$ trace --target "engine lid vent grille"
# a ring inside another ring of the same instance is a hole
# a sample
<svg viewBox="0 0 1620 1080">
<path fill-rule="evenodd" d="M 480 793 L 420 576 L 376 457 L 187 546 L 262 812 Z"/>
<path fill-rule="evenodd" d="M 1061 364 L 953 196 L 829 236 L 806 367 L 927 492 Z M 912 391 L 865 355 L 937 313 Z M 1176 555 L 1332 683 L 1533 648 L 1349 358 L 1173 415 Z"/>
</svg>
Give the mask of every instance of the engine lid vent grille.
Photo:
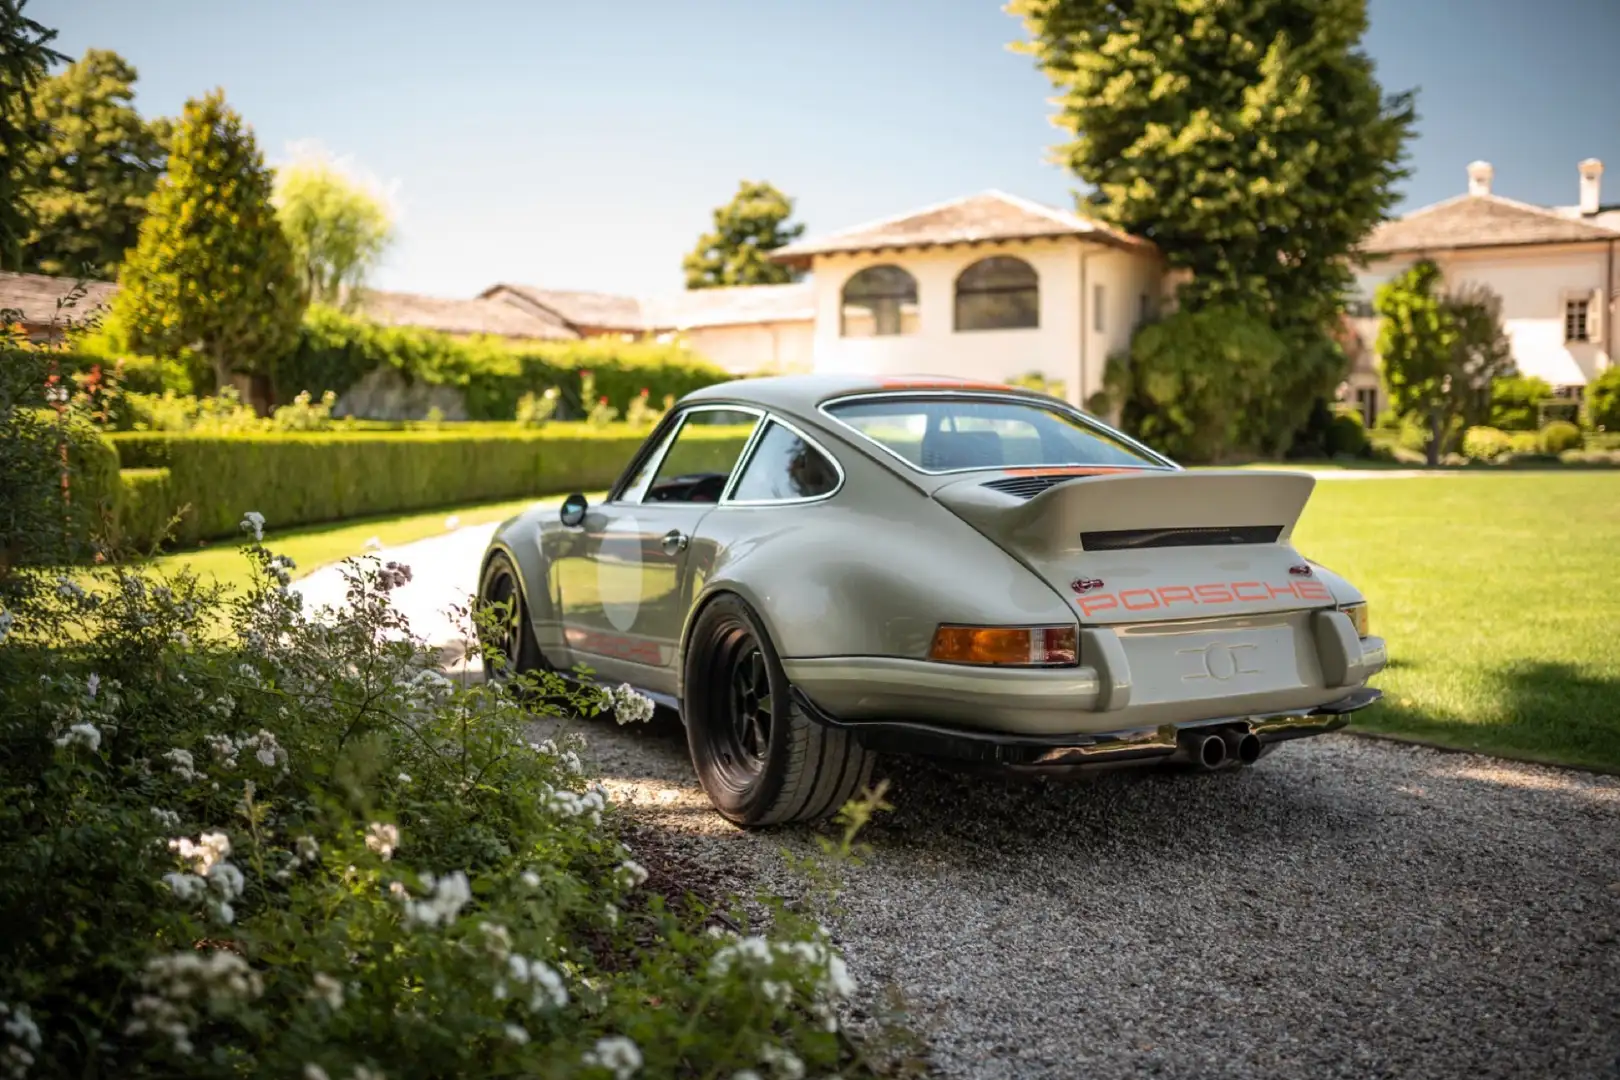
<svg viewBox="0 0 1620 1080">
<path fill-rule="evenodd" d="M 982 486 L 1028 500 L 1051 487 L 1068 480 L 1075 479 L 1074 475 L 1057 474 L 1052 475 L 1014 476 L 985 482 Z"/>
<path fill-rule="evenodd" d="M 1081 533 L 1082 548 L 1089 551 L 1126 550 L 1130 549 L 1276 543 L 1282 532 L 1280 524 L 1259 526 L 1228 526 L 1090 531 Z"/>
</svg>

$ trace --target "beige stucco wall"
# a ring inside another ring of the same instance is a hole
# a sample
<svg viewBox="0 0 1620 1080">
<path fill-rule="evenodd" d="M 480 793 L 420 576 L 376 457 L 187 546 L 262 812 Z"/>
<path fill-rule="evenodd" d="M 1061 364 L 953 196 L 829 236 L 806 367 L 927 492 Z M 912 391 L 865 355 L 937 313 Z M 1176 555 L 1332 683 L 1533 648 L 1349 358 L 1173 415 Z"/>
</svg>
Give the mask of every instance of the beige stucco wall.
<svg viewBox="0 0 1620 1080">
<path fill-rule="evenodd" d="M 1612 306 L 1604 322 L 1601 342 L 1564 342 L 1564 300 L 1569 293 L 1589 294 L 1606 286 L 1608 251 L 1603 244 L 1491 249 L 1437 253 L 1433 257 L 1449 284 L 1476 283 L 1491 287 L 1502 299 L 1503 326 L 1512 343 L 1515 361 L 1522 374 L 1543 378 L 1553 385 L 1585 385 L 1613 362 L 1614 312 Z M 1377 285 L 1413 265 L 1415 255 L 1375 261 L 1357 276 L 1362 293 L 1370 300 Z M 1362 339 L 1375 348 L 1378 319 L 1355 320 Z M 1620 251 L 1616 252 L 1616 274 L 1620 276 Z"/>
<path fill-rule="evenodd" d="M 1157 260 L 1070 238 L 1051 240 L 818 257 L 812 266 L 815 289 L 814 370 L 883 374 L 927 374 L 999 381 L 1035 372 L 1064 383 L 1071 401 L 1098 390 L 1108 351 L 1126 346 L 1136 325 L 1140 292 L 1157 290 Z M 1030 263 L 1040 279 L 1039 326 L 1035 328 L 957 332 L 954 328 L 954 287 L 957 276 L 972 263 L 993 255 L 1014 255 Z M 850 277 L 868 266 L 897 265 L 914 275 L 918 286 L 918 326 L 913 334 L 849 339 L 841 335 L 841 292 Z M 1104 317 L 1100 331 L 1091 312 L 1094 286 L 1103 285 Z M 1084 386 L 1079 387 L 1082 362 L 1085 368 Z"/>
<path fill-rule="evenodd" d="M 811 370 L 814 324 L 809 319 L 796 321 L 707 327 L 687 330 L 681 335 L 694 352 L 727 371 L 739 375 L 750 375 L 765 372 L 806 372 Z"/>
</svg>

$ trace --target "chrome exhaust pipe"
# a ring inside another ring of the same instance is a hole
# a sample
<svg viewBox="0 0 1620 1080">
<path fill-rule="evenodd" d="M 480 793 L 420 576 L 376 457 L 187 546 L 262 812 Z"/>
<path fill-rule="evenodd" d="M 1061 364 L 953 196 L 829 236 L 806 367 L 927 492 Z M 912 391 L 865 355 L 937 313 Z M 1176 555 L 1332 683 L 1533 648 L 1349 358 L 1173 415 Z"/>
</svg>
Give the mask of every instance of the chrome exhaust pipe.
<svg viewBox="0 0 1620 1080">
<path fill-rule="evenodd" d="M 1233 762 L 1243 765 L 1252 765 L 1258 760 L 1262 746 L 1258 736 L 1251 732 L 1239 731 L 1228 731 L 1222 733 L 1227 755 Z"/>
<path fill-rule="evenodd" d="M 1181 748 L 1186 759 L 1195 767 L 1202 770 L 1213 770 L 1222 766 L 1227 760 L 1227 744 L 1222 735 L 1217 733 L 1192 732 L 1182 736 Z"/>
</svg>

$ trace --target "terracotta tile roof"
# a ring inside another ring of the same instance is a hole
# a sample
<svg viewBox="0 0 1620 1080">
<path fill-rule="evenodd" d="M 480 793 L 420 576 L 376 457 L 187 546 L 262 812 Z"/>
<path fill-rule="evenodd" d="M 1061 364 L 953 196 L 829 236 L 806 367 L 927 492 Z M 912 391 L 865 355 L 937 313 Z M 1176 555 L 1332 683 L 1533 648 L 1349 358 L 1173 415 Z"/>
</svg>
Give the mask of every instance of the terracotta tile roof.
<svg viewBox="0 0 1620 1080">
<path fill-rule="evenodd" d="M 815 314 L 813 285 L 807 281 L 789 284 L 727 287 L 690 290 L 646 301 L 642 305 L 643 315 L 649 325 L 657 329 L 684 330 L 706 327 L 778 322 L 811 321 Z"/>
<path fill-rule="evenodd" d="M 573 330 L 509 303 L 483 298 L 465 299 L 436 297 L 368 289 L 363 291 L 356 306 L 356 314 L 384 325 L 417 327 L 449 334 L 485 334 L 524 339 L 576 339 L 579 335 Z"/>
<path fill-rule="evenodd" d="M 543 289 L 532 286 L 501 283 L 485 290 L 479 297 L 499 300 L 532 310 L 538 308 L 552 313 L 570 326 L 634 332 L 649 330 L 641 310 L 641 301 L 633 297 L 597 292 Z"/>
<path fill-rule="evenodd" d="M 55 321 L 80 323 L 99 310 L 104 311 L 117 289 L 115 282 L 85 281 L 85 294 L 77 300 L 71 309 L 65 308 L 58 312 L 58 301 L 66 298 L 74 289 L 75 281 L 69 278 L 7 272 L 0 272 L 0 309 L 21 311 L 24 324 L 47 325 Z"/>
<path fill-rule="evenodd" d="M 802 267 L 815 255 L 992 241 L 1077 236 L 1120 247 L 1152 250 L 1152 243 L 1097 221 L 997 191 L 987 191 L 916 211 L 790 244 L 771 253 L 775 260 Z"/>
<path fill-rule="evenodd" d="M 1363 253 L 1376 255 L 1434 250 L 1611 240 L 1620 239 L 1620 231 L 1585 220 L 1573 219 L 1553 210 L 1493 195 L 1463 195 L 1418 210 L 1399 219 L 1379 224 L 1362 246 Z"/>
<path fill-rule="evenodd" d="M 747 286 L 692 290 L 646 298 L 604 293 L 541 289 L 530 286 L 499 284 L 480 294 L 491 302 L 502 302 L 527 311 L 552 313 L 573 328 L 634 333 L 653 333 L 706 327 L 811 320 L 814 316 L 813 290 L 809 282 L 779 285 Z"/>
</svg>

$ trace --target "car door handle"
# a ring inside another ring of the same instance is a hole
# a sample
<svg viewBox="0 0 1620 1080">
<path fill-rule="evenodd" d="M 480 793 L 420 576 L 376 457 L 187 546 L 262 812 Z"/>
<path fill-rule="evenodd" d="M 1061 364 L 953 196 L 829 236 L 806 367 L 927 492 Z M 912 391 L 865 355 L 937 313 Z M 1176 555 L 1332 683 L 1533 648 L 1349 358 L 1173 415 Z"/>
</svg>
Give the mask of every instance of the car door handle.
<svg viewBox="0 0 1620 1080">
<path fill-rule="evenodd" d="M 672 530 L 662 537 L 661 543 L 664 552 L 669 555 L 674 555 L 686 549 L 690 538 L 678 530 Z"/>
</svg>

